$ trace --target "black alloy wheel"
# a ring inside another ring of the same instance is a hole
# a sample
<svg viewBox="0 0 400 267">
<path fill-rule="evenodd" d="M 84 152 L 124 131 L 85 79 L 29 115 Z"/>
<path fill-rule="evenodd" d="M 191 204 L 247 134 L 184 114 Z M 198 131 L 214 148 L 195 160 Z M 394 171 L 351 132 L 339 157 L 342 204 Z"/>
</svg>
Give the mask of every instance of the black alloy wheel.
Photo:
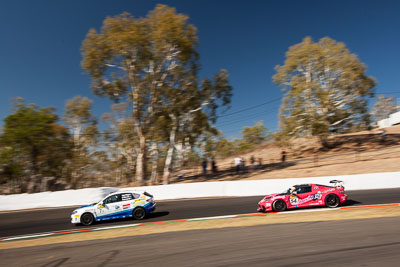
<svg viewBox="0 0 400 267">
<path fill-rule="evenodd" d="M 329 194 L 325 199 L 325 205 L 330 208 L 334 208 L 338 207 L 340 202 L 339 203 L 339 198 L 334 194 Z"/>
<path fill-rule="evenodd" d="M 286 204 L 283 200 L 279 199 L 274 202 L 273 203 L 273 210 L 278 212 L 285 211 L 286 209 Z"/>
<path fill-rule="evenodd" d="M 90 213 L 84 213 L 81 217 L 81 222 L 83 225 L 88 226 L 92 224 L 93 224 L 94 220 L 94 216 Z"/>
<path fill-rule="evenodd" d="M 133 211 L 133 215 L 132 213 L 134 219 L 138 220 L 142 220 L 146 216 L 146 212 L 144 208 L 140 207 L 138 207 Z"/>
</svg>

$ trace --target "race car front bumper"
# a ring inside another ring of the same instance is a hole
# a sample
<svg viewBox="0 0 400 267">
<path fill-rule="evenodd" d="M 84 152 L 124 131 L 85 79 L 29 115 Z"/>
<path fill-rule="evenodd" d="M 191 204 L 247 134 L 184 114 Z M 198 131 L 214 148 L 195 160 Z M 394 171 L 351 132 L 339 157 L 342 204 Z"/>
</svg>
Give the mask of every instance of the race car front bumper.
<svg viewBox="0 0 400 267">
<path fill-rule="evenodd" d="M 272 211 L 271 203 L 261 202 L 258 203 L 258 207 L 257 211 L 259 212 L 263 212 Z"/>
<path fill-rule="evenodd" d="M 81 223 L 80 217 L 81 216 L 77 214 L 73 214 L 72 216 L 71 214 L 71 223 L 76 224 Z"/>
</svg>

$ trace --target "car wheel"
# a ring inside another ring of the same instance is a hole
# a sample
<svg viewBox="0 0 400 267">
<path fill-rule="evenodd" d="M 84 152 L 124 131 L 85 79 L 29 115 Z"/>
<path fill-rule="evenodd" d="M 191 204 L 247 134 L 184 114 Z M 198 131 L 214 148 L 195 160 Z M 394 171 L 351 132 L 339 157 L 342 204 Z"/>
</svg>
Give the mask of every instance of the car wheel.
<svg viewBox="0 0 400 267">
<path fill-rule="evenodd" d="M 144 208 L 140 207 L 138 207 L 133 211 L 133 215 L 132 213 L 134 219 L 138 220 L 142 220 L 146 216 L 146 212 Z"/>
<path fill-rule="evenodd" d="M 86 225 L 84 226 L 88 226 L 92 224 L 93 224 L 94 220 L 94 216 L 90 213 L 84 213 L 81 217 L 81 224 Z"/>
<path fill-rule="evenodd" d="M 334 194 L 329 194 L 325 199 L 325 205 L 330 208 L 335 208 L 339 206 L 340 202 L 338 197 Z"/>
<path fill-rule="evenodd" d="M 283 200 L 279 199 L 281 200 L 276 200 L 273 204 L 273 210 L 278 212 L 283 211 L 287 210 L 286 209 L 286 204 Z"/>
</svg>

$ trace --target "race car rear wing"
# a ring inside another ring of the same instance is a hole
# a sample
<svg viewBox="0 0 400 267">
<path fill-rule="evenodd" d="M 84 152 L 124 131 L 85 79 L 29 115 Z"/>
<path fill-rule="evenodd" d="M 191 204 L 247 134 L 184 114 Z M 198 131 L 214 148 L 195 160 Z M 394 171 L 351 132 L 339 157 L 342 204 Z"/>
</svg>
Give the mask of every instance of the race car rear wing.
<svg viewBox="0 0 400 267">
<path fill-rule="evenodd" d="M 342 182 L 344 181 L 336 180 L 331 180 L 330 183 L 334 184 L 335 187 L 342 187 L 344 183 Z"/>
</svg>

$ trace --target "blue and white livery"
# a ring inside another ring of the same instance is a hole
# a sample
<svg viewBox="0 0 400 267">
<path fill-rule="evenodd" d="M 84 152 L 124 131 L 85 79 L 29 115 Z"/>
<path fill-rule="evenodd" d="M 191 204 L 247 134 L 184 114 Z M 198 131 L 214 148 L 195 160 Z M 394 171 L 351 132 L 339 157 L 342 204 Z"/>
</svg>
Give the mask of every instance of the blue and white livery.
<svg viewBox="0 0 400 267">
<path fill-rule="evenodd" d="M 134 219 L 141 220 L 148 214 L 155 210 L 156 204 L 152 195 L 144 191 L 125 191 L 123 192 L 117 192 L 109 194 L 103 199 L 97 203 L 80 207 L 73 211 L 71 217 L 71 223 L 76 224 L 90 225 L 97 221 L 134 217 Z"/>
</svg>

